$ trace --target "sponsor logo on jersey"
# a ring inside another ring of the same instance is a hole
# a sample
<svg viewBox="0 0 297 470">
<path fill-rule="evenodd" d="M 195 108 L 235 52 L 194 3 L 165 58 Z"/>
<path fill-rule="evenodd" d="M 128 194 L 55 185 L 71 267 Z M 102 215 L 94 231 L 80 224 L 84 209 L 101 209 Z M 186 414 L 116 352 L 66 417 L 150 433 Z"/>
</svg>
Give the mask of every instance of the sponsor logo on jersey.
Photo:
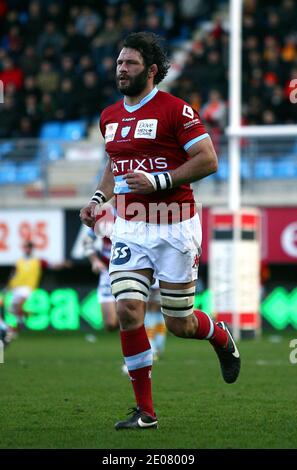
<svg viewBox="0 0 297 470">
<path fill-rule="evenodd" d="M 187 129 L 191 127 L 200 123 L 200 120 L 197 118 L 192 120 L 184 124 L 184 129 Z"/>
<path fill-rule="evenodd" d="M 120 265 L 127 263 L 130 260 L 131 256 L 131 251 L 129 247 L 125 244 L 120 242 L 116 242 L 114 246 L 112 255 L 111 260 L 111 264 Z"/>
<path fill-rule="evenodd" d="M 137 158 L 129 160 L 128 159 L 122 160 L 117 160 L 112 162 L 112 169 L 113 173 L 118 173 L 122 174 L 132 170 L 142 170 L 146 171 L 155 170 L 164 170 L 168 168 L 168 165 L 166 157 L 154 157 L 156 158 L 151 158 L 137 159 Z"/>
<path fill-rule="evenodd" d="M 123 138 L 127 137 L 128 134 L 131 128 L 131 126 L 126 126 L 122 128 L 121 131 L 121 135 Z"/>
<path fill-rule="evenodd" d="M 194 118 L 194 113 L 193 109 L 189 106 L 188 105 L 184 105 L 182 115 L 188 117 L 192 119 Z"/>
<path fill-rule="evenodd" d="M 105 143 L 107 143 L 113 141 L 115 137 L 116 131 L 118 127 L 118 123 L 110 123 L 106 125 L 105 139 Z"/>
<path fill-rule="evenodd" d="M 135 117 L 132 117 L 128 118 L 124 118 L 123 117 L 122 122 L 128 122 L 132 121 L 136 119 Z"/>
<path fill-rule="evenodd" d="M 155 139 L 156 137 L 157 128 L 158 120 L 156 119 L 146 119 L 144 120 L 139 120 L 137 123 L 134 135 L 134 138 L 138 138 Z"/>
</svg>

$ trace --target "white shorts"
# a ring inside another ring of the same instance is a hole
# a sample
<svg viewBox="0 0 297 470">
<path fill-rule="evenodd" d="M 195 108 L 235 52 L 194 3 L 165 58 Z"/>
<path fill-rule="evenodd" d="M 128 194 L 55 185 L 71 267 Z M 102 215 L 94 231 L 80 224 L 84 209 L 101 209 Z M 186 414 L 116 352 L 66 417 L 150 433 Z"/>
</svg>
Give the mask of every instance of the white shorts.
<svg viewBox="0 0 297 470">
<path fill-rule="evenodd" d="M 202 233 L 200 221 L 198 214 L 190 219 L 170 225 L 164 225 L 150 224 L 140 221 L 128 221 L 122 218 L 117 217 L 111 238 L 112 242 L 112 253 L 109 268 L 110 273 L 119 271 L 134 270 L 149 268 L 154 271 L 154 277 L 159 280 L 174 283 L 186 283 L 197 279 L 198 273 L 198 263 L 201 250 Z"/>
<path fill-rule="evenodd" d="M 98 300 L 100 303 L 109 302 L 115 302 L 115 298 L 112 294 L 110 280 L 108 269 L 106 269 L 106 271 L 100 273 L 99 281 L 97 291 Z"/>
<path fill-rule="evenodd" d="M 27 299 L 31 294 L 32 290 L 33 289 L 27 286 L 19 286 L 21 287 L 17 287 L 12 290 L 12 303 L 15 304 L 19 302 L 19 301 L 23 299 Z"/>
</svg>

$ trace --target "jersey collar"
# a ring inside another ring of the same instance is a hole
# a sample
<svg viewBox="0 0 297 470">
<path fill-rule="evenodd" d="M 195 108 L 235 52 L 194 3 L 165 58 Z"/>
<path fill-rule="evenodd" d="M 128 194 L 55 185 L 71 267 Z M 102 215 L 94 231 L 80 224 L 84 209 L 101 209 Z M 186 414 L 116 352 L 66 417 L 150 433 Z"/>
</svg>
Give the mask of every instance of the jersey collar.
<svg viewBox="0 0 297 470">
<path fill-rule="evenodd" d="M 138 103 L 135 105 L 129 105 L 125 103 L 125 99 L 124 102 L 124 108 L 130 113 L 134 112 L 141 108 L 143 106 L 149 101 L 157 94 L 158 90 L 155 86 L 152 91 L 147 95 Z"/>
</svg>

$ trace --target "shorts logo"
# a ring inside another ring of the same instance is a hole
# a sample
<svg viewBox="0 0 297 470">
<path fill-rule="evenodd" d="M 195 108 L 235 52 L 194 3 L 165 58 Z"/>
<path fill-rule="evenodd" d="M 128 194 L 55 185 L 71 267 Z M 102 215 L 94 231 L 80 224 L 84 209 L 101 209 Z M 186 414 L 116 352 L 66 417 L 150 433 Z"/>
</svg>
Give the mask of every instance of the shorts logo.
<svg viewBox="0 0 297 470">
<path fill-rule="evenodd" d="M 105 143 L 107 143 L 113 141 L 115 137 L 116 132 L 118 125 L 118 123 L 110 123 L 106 125 L 105 139 Z"/>
<path fill-rule="evenodd" d="M 121 131 L 121 135 L 124 139 L 127 136 L 131 128 L 131 126 L 126 126 L 122 128 Z"/>
<path fill-rule="evenodd" d="M 188 117 L 192 119 L 194 118 L 194 114 L 193 110 L 190 106 L 186 105 L 184 105 L 182 115 Z"/>
<path fill-rule="evenodd" d="M 197 253 L 194 258 L 192 268 L 194 269 L 198 268 L 199 264 L 199 257 Z"/>
<path fill-rule="evenodd" d="M 117 265 L 125 264 L 126 263 L 130 260 L 131 256 L 131 252 L 129 247 L 125 244 L 117 241 L 113 248 L 113 251 L 111 259 L 111 263 Z"/>
<path fill-rule="evenodd" d="M 156 137 L 157 128 L 158 120 L 156 119 L 147 119 L 145 120 L 139 120 L 137 123 L 134 135 L 134 138 L 138 138 L 155 139 Z"/>
</svg>

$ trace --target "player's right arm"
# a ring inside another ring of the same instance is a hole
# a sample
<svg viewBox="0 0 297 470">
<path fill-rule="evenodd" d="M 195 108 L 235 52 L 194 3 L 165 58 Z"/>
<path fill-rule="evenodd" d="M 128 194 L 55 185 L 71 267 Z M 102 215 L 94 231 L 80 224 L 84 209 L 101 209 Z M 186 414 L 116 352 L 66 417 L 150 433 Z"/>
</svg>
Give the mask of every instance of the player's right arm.
<svg viewBox="0 0 297 470">
<path fill-rule="evenodd" d="M 97 274 L 106 270 L 106 266 L 100 259 L 97 255 L 95 245 L 96 236 L 92 230 L 89 230 L 86 234 L 83 240 L 83 244 L 84 254 L 89 260 L 91 264 L 92 270 L 95 274 Z"/>
<path fill-rule="evenodd" d="M 92 198 L 86 206 L 82 208 L 80 212 L 80 216 L 82 223 L 90 227 L 93 227 L 96 221 L 96 216 L 100 208 L 104 203 L 108 201 L 113 197 L 114 183 L 114 177 L 111 168 L 110 161 L 108 161 L 105 168 L 103 176 L 97 187 L 95 192 Z"/>
</svg>

